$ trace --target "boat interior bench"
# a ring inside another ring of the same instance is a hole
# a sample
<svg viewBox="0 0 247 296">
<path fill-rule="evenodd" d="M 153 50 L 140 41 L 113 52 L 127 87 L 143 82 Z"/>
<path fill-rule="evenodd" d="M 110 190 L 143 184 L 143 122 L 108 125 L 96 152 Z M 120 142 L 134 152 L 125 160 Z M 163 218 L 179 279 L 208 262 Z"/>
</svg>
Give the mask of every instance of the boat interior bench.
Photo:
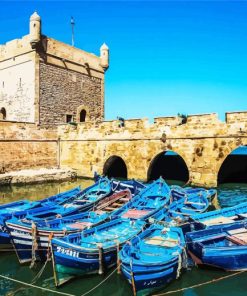
<svg viewBox="0 0 247 296">
<path fill-rule="evenodd" d="M 161 236 L 156 236 L 149 238 L 145 239 L 145 243 L 151 245 L 167 247 L 174 247 L 178 245 L 179 241 L 175 239 L 167 238 L 165 238 Z"/>
<path fill-rule="evenodd" d="M 235 243 L 242 245 L 246 245 L 247 243 L 247 229 L 245 228 L 238 228 L 240 229 L 230 230 L 228 232 L 230 235 L 226 238 L 228 239 Z"/>
<path fill-rule="evenodd" d="M 233 216 L 229 217 L 221 216 L 222 217 L 217 217 L 207 220 L 201 222 L 207 226 L 222 224 L 226 224 L 235 222 L 235 219 L 239 218 L 237 216 Z"/>
</svg>

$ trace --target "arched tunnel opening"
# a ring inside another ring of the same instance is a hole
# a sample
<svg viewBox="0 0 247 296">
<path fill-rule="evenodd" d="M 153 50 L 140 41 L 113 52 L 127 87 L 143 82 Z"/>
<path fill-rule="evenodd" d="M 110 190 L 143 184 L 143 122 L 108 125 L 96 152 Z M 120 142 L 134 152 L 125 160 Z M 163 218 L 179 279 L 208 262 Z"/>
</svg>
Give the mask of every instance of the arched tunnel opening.
<svg viewBox="0 0 247 296">
<path fill-rule="evenodd" d="M 153 160 L 152 160 L 148 170 L 147 179 L 149 181 L 154 180 L 162 176 L 166 181 L 169 180 L 169 182 L 177 181 L 181 181 L 182 183 L 186 183 L 189 179 L 189 172 L 186 164 L 182 157 L 178 154 L 172 151 L 167 151 L 159 153 Z"/>
<path fill-rule="evenodd" d="M 109 177 L 110 178 L 115 177 L 113 178 L 118 178 L 127 179 L 127 167 L 124 161 L 121 157 L 117 156 L 110 156 L 112 157 L 108 158 L 104 165 L 103 172 L 104 175 Z"/>
<path fill-rule="evenodd" d="M 218 174 L 218 184 L 227 183 L 247 183 L 247 146 L 241 146 L 231 152 L 226 158 L 221 166 L 221 167 Z"/>
</svg>

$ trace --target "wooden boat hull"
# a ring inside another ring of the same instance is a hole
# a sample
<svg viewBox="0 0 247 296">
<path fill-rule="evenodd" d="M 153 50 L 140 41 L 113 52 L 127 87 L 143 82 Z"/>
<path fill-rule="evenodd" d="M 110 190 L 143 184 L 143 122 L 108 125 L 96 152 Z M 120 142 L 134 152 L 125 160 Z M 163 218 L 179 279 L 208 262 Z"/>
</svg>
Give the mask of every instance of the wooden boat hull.
<svg viewBox="0 0 247 296">
<path fill-rule="evenodd" d="M 95 213 L 91 212 L 79 214 L 49 221 L 49 225 L 42 223 L 36 223 L 37 228 L 36 239 L 36 249 L 35 253 L 36 261 L 45 261 L 48 248 L 48 239 L 51 235 L 56 238 L 63 237 L 68 234 L 84 230 L 85 228 L 89 228 L 97 225 L 107 219 L 110 213 L 108 212 L 115 209 L 115 206 L 121 206 L 121 204 L 126 202 L 132 198 L 131 192 L 127 189 L 113 194 L 101 200 L 95 208 Z M 13 219 L 6 222 L 6 225 L 11 236 L 13 245 L 14 245 L 19 262 L 22 263 L 30 262 L 32 259 L 32 248 L 33 244 L 32 229 L 32 225 L 15 219 Z M 74 226 L 74 230 L 68 228 L 72 221 L 77 221 Z M 55 226 L 60 223 L 60 230 L 52 227 L 55 223 Z"/>
<path fill-rule="evenodd" d="M 88 274 L 98 274 L 100 269 L 99 256 L 99 252 L 93 253 L 83 251 L 83 253 L 77 249 L 72 248 L 68 248 L 68 246 L 64 246 L 53 243 L 52 246 L 55 270 L 55 283 L 57 287 L 76 277 L 81 276 Z M 103 256 L 104 260 L 103 261 L 104 269 L 108 269 L 117 264 L 117 253 L 116 248 L 108 251 L 104 251 Z"/>
<path fill-rule="evenodd" d="M 100 274 L 111 267 L 117 264 L 117 250 L 127 241 L 131 239 L 139 233 L 141 232 L 145 224 L 143 221 L 132 222 L 126 219 L 118 219 L 105 223 L 99 226 L 93 227 L 92 229 L 86 230 L 81 233 L 73 234 L 67 236 L 62 239 L 53 239 L 52 242 L 53 266 L 55 282 L 55 286 L 59 286 L 63 284 L 67 281 L 77 276 L 81 276 L 87 274 L 99 273 Z"/>
<path fill-rule="evenodd" d="M 208 266 L 215 267 L 228 271 L 247 270 L 247 230 L 244 223 L 236 223 L 238 224 L 223 227 L 219 228 L 218 227 L 192 232 L 186 234 L 187 244 L 188 250 L 193 260 L 199 265 L 204 265 Z"/>
<path fill-rule="evenodd" d="M 182 267 L 183 255 L 185 243 L 182 231 L 176 227 L 166 228 L 160 225 L 154 225 L 132 240 L 129 245 L 124 245 L 119 255 L 121 262 L 121 270 L 128 281 L 132 286 L 133 290 L 139 295 L 148 295 L 167 286 L 171 281 L 176 279 L 180 275 L 180 271 Z"/>
<path fill-rule="evenodd" d="M 247 219 L 247 202 L 246 202 L 235 206 L 212 211 L 200 214 L 192 215 L 192 216 L 188 224 L 184 226 L 185 230 L 185 232 L 190 232 L 190 231 L 214 228 L 221 228 L 231 224 L 240 223 Z"/>
<path fill-rule="evenodd" d="M 142 274 L 138 274 L 134 272 L 133 277 L 135 283 L 135 287 L 136 293 L 139 296 L 143 296 L 150 295 L 156 291 L 160 290 L 166 287 L 169 283 L 177 278 L 177 274 L 178 264 L 176 261 L 175 264 L 172 264 L 163 269 L 159 271 L 154 271 L 151 273 Z M 132 285 L 132 277 L 130 269 L 126 268 L 125 265 L 122 265 L 121 271 L 130 284 Z"/>
<path fill-rule="evenodd" d="M 129 219 L 138 220 L 146 220 L 151 217 L 155 215 L 163 208 L 167 206 L 170 202 L 170 188 L 161 177 L 159 179 L 148 185 L 128 203 L 124 206 L 112 214 L 112 217 L 121 217 Z"/>
<path fill-rule="evenodd" d="M 36 222 L 35 227 L 35 240 L 34 237 L 34 229 L 32 229 L 34 225 L 31 221 L 27 220 L 25 221 L 14 219 L 7 221 L 6 225 L 11 237 L 12 244 L 13 244 L 18 258 L 20 263 L 26 263 L 32 261 L 33 255 L 32 251 L 35 243 L 35 261 L 45 261 L 47 258 L 47 253 L 49 249 L 50 245 L 50 241 L 52 237 L 57 238 L 61 238 L 68 234 L 84 230 L 99 224 L 103 222 L 107 218 L 107 214 L 98 215 L 95 213 L 92 212 L 88 213 L 83 213 L 63 218 L 55 219 L 48 222 L 40 221 L 42 222 Z"/>
<path fill-rule="evenodd" d="M 5 225 L 5 221 L 12 218 L 14 216 L 21 217 L 25 217 L 30 211 L 35 213 L 40 211 L 41 212 L 50 209 L 52 210 L 57 203 L 61 203 L 66 201 L 80 192 L 80 186 L 72 189 L 50 197 L 44 199 L 40 201 L 31 202 L 26 200 L 13 202 L 8 204 L 2 205 L 0 207 L 0 249 L 5 248 L 12 248 L 10 236 Z"/>
<path fill-rule="evenodd" d="M 10 237 L 9 233 L 5 232 L 0 232 L 0 249 L 3 250 L 3 249 L 6 250 L 11 250 L 13 246 L 12 246 Z"/>
</svg>

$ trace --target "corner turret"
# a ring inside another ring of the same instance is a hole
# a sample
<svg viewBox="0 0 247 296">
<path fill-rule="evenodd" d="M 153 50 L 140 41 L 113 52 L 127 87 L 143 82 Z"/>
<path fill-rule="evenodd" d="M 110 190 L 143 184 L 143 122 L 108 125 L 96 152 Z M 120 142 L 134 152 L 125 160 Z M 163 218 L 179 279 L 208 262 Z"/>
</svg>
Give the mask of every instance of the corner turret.
<svg viewBox="0 0 247 296">
<path fill-rule="evenodd" d="M 30 31 L 29 29 L 30 41 L 31 47 L 34 49 L 40 41 L 41 37 L 41 19 L 39 15 L 38 15 L 36 11 L 31 15 L 30 20 Z"/>
<path fill-rule="evenodd" d="M 108 69 L 109 65 L 109 50 L 108 46 L 104 43 L 100 48 L 100 57 L 101 61 L 100 64 L 104 70 L 105 72 Z"/>
</svg>

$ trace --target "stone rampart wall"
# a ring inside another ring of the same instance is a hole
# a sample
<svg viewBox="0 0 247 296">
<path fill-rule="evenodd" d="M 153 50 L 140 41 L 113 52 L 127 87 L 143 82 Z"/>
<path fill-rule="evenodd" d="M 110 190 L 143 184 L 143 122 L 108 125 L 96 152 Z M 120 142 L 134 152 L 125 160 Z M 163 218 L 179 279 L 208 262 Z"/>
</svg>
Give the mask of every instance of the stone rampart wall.
<svg viewBox="0 0 247 296">
<path fill-rule="evenodd" d="M 81 124 L 74 126 L 64 125 L 60 126 L 58 131 L 61 142 L 61 166 L 76 169 L 79 175 L 91 177 L 94 171 L 102 173 L 104 165 L 107 159 L 114 155 L 119 156 L 125 161 L 128 171 L 128 178 L 135 178 L 146 179 L 148 170 L 152 160 L 155 156 L 163 151 L 172 150 L 182 156 L 188 168 L 190 176 L 190 180 L 194 185 L 213 186 L 217 186 L 217 178 L 218 172 L 225 158 L 236 148 L 242 145 L 247 145 L 247 121 L 242 120 L 238 123 L 238 117 L 236 113 L 231 118 L 231 122 L 224 122 L 219 120 L 216 114 L 212 114 L 192 115 L 187 117 L 187 123 L 181 125 L 181 118 L 173 117 L 155 118 L 153 124 L 149 123 L 148 119 L 141 119 L 125 120 L 125 127 L 120 127 L 118 121 L 109 121 L 97 123 L 90 122 Z M 239 112 L 241 117 L 247 114 L 243 112 Z"/>
<path fill-rule="evenodd" d="M 57 150 L 58 152 L 57 134 L 56 130 L 41 128 L 34 124 L 0 121 L 0 172 L 14 171 L 24 169 L 46 168 L 57 167 L 58 165 L 58 157 Z"/>
<path fill-rule="evenodd" d="M 94 171 L 101 173 L 108 158 L 115 155 L 121 157 L 126 164 L 129 178 L 135 178 L 146 179 L 151 162 L 159 153 L 170 150 L 178 153 L 184 160 L 188 168 L 190 180 L 194 185 L 205 186 L 216 186 L 218 173 L 225 158 L 236 148 L 243 145 L 247 145 L 247 120 L 242 119 L 238 122 L 238 115 L 228 114 L 228 122 L 221 122 L 215 114 L 195 115 L 187 117 L 187 123 L 181 124 L 180 118 L 176 117 L 162 118 L 155 118 L 154 123 L 150 123 L 147 119 L 134 119 L 125 121 L 125 126 L 121 127 L 119 121 L 87 122 L 75 125 L 66 124 L 53 128 L 47 128 L 28 123 L 6 122 L 0 122 L 0 170 L 7 171 L 31 168 L 54 167 L 59 166 L 76 170 L 79 175 L 87 177 L 92 177 Z M 239 117 L 244 118 L 243 111 Z"/>
</svg>

